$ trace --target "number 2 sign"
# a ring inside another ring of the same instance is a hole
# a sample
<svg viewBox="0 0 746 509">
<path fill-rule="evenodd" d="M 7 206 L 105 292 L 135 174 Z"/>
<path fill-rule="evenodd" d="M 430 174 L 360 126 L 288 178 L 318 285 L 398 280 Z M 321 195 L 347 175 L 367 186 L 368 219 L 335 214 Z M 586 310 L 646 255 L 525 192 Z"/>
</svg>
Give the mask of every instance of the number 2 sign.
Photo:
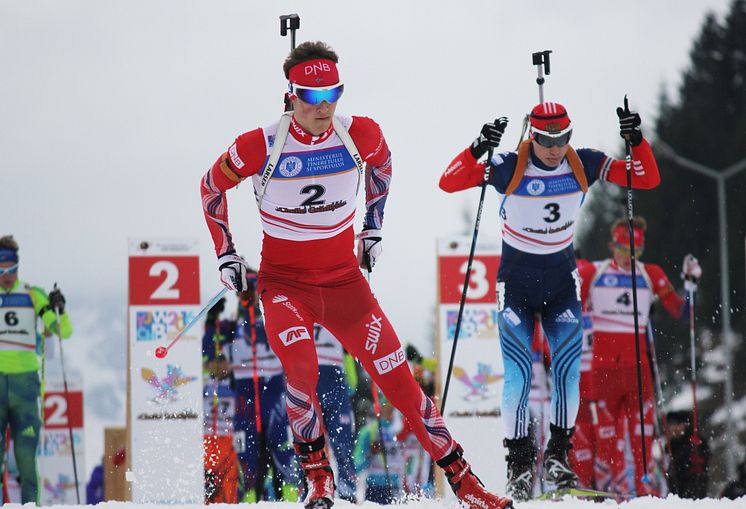
<svg viewBox="0 0 746 509">
<path fill-rule="evenodd" d="M 199 304 L 199 259 L 197 255 L 178 255 L 168 250 L 158 249 L 158 244 L 152 245 L 143 241 L 139 246 L 146 246 L 143 253 L 131 253 L 129 260 L 129 305 L 172 305 Z"/>
<path fill-rule="evenodd" d="M 49 429 L 83 428 L 83 399 L 82 392 L 71 390 L 66 396 L 64 392 L 49 392 L 45 393 L 44 404 L 44 411 L 45 419 L 44 424 L 45 428 Z"/>
</svg>

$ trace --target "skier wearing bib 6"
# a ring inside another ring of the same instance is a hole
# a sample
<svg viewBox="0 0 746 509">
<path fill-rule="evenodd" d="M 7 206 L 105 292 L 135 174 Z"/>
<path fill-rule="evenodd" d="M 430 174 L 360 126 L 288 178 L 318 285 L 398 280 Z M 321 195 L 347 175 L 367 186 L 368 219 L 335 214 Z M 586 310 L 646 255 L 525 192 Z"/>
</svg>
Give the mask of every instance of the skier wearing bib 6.
<svg viewBox="0 0 746 509">
<path fill-rule="evenodd" d="M 16 462 L 20 476 L 21 500 L 24 504 L 30 502 L 40 504 L 40 481 L 37 465 L 37 457 L 43 413 L 44 346 L 47 335 L 56 334 L 61 339 L 68 339 L 72 333 L 72 325 L 66 309 L 66 299 L 57 287 L 48 294 L 41 288 L 19 280 L 19 245 L 11 235 L 0 237 L 0 336 L 0 472 L 4 471 L 6 456 L 6 428 L 10 429 Z"/>
<path fill-rule="evenodd" d="M 597 150 L 572 148 L 569 144 L 572 133 L 572 125 L 566 108 L 559 103 L 545 102 L 533 107 L 530 116 L 530 139 L 523 141 L 516 152 L 505 152 L 493 156 L 488 181 L 502 196 L 501 209 L 503 247 L 497 282 L 498 321 L 505 374 L 502 409 L 508 468 L 507 494 L 516 500 L 527 500 L 531 495 L 536 451 L 529 436 L 528 398 L 531 386 L 531 342 L 534 329 L 534 313 L 539 312 L 551 351 L 553 387 L 550 414 L 550 437 L 544 457 L 545 479 L 559 488 L 569 488 L 577 485 L 577 477 L 570 467 L 567 458 L 579 403 L 579 372 L 582 332 L 580 284 L 573 248 L 573 237 L 578 213 L 589 187 L 597 181 L 608 181 L 622 186 L 626 184 L 625 161 L 616 160 Z M 451 162 L 441 177 L 439 186 L 448 193 L 480 186 L 484 180 L 486 165 L 478 160 L 499 143 L 508 121 L 503 118 L 484 125 L 479 136 Z M 633 160 L 632 187 L 650 190 L 660 184 L 659 172 L 650 147 L 641 134 L 639 114 L 618 107 L 621 137 L 631 139 Z"/>
</svg>

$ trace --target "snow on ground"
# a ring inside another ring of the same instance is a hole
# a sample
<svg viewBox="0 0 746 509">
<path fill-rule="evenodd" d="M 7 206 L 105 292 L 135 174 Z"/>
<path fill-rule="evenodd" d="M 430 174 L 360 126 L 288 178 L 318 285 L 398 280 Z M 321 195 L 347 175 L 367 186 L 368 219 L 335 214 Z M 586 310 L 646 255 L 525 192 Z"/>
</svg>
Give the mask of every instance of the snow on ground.
<svg viewBox="0 0 746 509">
<path fill-rule="evenodd" d="M 535 501 L 516 504 L 515 509 L 601 509 L 605 507 L 619 507 L 626 509 L 739 509 L 746 508 L 746 496 L 737 500 L 717 499 L 687 500 L 672 496 L 665 499 L 646 497 L 639 498 L 618 504 L 612 501 L 598 502 L 574 500 L 567 496 L 564 500 L 552 501 Z M 459 509 L 458 503 L 449 501 L 425 499 L 397 505 L 400 509 Z M 137 504 L 126 502 L 107 502 L 97 505 L 102 509 L 146 509 L 164 507 L 153 504 Z M 284 502 L 263 502 L 250 507 L 254 509 L 302 509 L 301 504 Z M 381 509 L 380 505 L 373 503 L 364 503 L 356 505 L 343 501 L 336 501 L 334 507 L 340 509 Z M 235 509 L 236 505 L 220 504 L 208 506 L 212 509 Z M 195 509 L 205 507 L 197 505 L 172 505 L 181 509 Z M 20 504 L 5 504 L 2 509 L 12 509 L 24 507 Z M 75 508 L 85 509 L 86 506 L 60 506 L 51 507 L 68 509 Z M 25 507 L 34 507 L 31 503 Z"/>
</svg>

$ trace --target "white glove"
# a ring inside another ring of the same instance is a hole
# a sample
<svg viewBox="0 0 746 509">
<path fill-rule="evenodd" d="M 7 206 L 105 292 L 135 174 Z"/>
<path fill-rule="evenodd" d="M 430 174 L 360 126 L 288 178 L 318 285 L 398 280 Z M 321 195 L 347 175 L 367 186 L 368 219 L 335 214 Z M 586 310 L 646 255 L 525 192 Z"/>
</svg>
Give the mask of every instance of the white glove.
<svg viewBox="0 0 746 509">
<path fill-rule="evenodd" d="M 697 289 L 697 284 L 702 275 L 702 270 L 696 257 L 691 254 L 686 254 L 682 263 L 682 277 L 684 280 L 684 287 L 687 292 L 695 292 Z"/>
<path fill-rule="evenodd" d="M 355 236 L 358 241 L 357 252 L 357 260 L 360 267 L 366 269 L 371 272 L 378 258 L 382 253 L 382 238 L 381 230 L 377 229 L 369 229 L 363 231 Z"/>
<path fill-rule="evenodd" d="M 247 270 L 247 264 L 243 258 L 233 253 L 229 253 L 223 255 L 218 258 L 218 262 L 220 273 L 220 278 L 223 285 L 229 289 L 239 292 L 247 291 L 248 285 L 246 278 Z"/>
</svg>

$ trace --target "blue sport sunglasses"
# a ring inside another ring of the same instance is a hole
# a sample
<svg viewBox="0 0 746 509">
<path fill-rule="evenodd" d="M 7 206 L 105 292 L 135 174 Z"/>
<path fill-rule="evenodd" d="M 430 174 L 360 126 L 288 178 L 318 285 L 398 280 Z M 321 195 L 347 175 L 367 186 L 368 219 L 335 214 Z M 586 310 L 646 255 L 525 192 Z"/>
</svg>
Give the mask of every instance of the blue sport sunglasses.
<svg viewBox="0 0 746 509">
<path fill-rule="evenodd" d="M 18 268 L 18 263 L 16 263 L 16 264 L 6 268 L 0 268 L 0 276 L 1 276 L 7 273 L 12 273 L 10 274 L 17 272 Z"/>
<path fill-rule="evenodd" d="M 324 102 L 331 104 L 335 103 L 341 97 L 344 90 L 344 84 L 339 84 L 332 87 L 316 88 L 306 87 L 295 84 L 291 84 L 291 93 L 295 94 L 299 99 L 305 103 L 312 105 L 318 105 Z"/>
</svg>

